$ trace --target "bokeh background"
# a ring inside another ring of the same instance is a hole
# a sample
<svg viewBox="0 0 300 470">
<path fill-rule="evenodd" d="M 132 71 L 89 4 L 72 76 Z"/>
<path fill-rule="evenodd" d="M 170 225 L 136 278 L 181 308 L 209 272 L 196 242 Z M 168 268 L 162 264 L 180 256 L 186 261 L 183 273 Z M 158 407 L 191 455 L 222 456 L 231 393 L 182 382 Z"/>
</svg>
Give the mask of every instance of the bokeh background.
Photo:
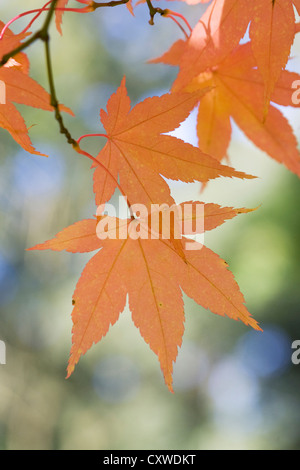
<svg viewBox="0 0 300 470">
<path fill-rule="evenodd" d="M 257 180 L 239 181 L 224 178 L 212 181 L 201 195 L 198 184 L 170 183 L 175 198 L 180 202 L 191 198 L 238 207 L 260 207 L 257 211 L 238 217 L 206 235 L 205 244 L 227 260 L 245 297 L 248 309 L 264 329 L 263 333 L 251 331 L 242 323 L 214 315 L 185 296 L 186 318 L 184 339 L 174 370 L 174 395 L 165 387 L 157 359 L 141 338 L 126 309 L 108 335 L 82 358 L 72 376 L 65 381 L 66 369 L 71 343 L 72 294 L 83 267 L 91 255 L 46 252 L 27 252 L 27 248 L 52 237 L 65 226 L 95 213 L 90 162 L 74 153 L 59 133 L 56 122 L 50 113 L 19 106 L 29 127 L 31 139 L 38 150 L 47 154 L 49 158 L 30 155 L 20 149 L 6 131 L 0 129 L 0 338 L 6 345 L 6 365 L 0 365 L 0 449 L 39 449 L 297 449 L 300 445 L 300 366 L 292 363 L 292 341 L 300 339 L 300 258 L 299 179 L 256 148 L 235 126 L 229 153 L 232 166 L 258 176 Z M 155 17 L 155 27 L 148 24 L 148 9 L 143 5 L 137 7 L 133 18 L 124 5 L 113 9 L 101 9 L 89 15 L 65 14 L 62 37 L 51 27 L 51 45 L 58 98 L 75 112 L 76 118 L 66 117 L 66 122 L 75 137 L 102 130 L 98 112 L 126 74 L 128 91 L 133 103 L 168 90 L 177 70 L 163 65 L 149 65 L 146 61 L 163 53 L 182 33 L 170 19 Z M 0 19 L 5 22 L 26 9 L 40 7 L 41 1 L 0 0 Z M 28 52 L 31 63 L 31 76 L 47 87 L 43 46 L 37 42 Z M 206 6 L 187 6 L 180 2 L 160 3 L 184 14 L 193 26 Z M 190 142 L 196 143 L 194 112 L 178 131 L 179 136 Z M 296 38 L 290 69 L 300 71 L 300 41 Z M 288 108 L 284 110 L 299 138 L 299 112 Z M 85 140 L 85 148 L 96 156 L 104 142 L 99 139 Z M 11 28 L 17 33 L 27 24 L 22 18 Z"/>
</svg>

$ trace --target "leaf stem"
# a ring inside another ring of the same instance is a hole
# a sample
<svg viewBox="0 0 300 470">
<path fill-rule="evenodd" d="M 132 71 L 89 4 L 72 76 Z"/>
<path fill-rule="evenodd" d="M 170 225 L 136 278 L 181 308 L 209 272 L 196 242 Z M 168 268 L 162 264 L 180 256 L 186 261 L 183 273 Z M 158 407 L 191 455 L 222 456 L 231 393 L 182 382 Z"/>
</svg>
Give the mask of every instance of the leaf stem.
<svg viewBox="0 0 300 470">
<path fill-rule="evenodd" d="M 59 109 L 59 103 L 57 99 L 54 82 L 52 66 L 50 50 L 50 38 L 48 34 L 44 41 L 45 43 L 46 60 L 51 99 L 51 104 L 55 110 L 55 117 L 59 124 L 60 131 L 66 138 L 68 143 L 73 146 L 73 149 L 78 153 L 87 157 L 99 166 L 106 171 L 107 174 L 111 177 L 125 199 L 126 200 L 132 219 L 134 216 L 131 207 L 126 194 L 116 179 L 106 167 L 97 159 L 85 151 L 80 148 L 79 144 L 82 139 L 87 137 L 98 136 L 109 137 L 104 134 L 87 134 L 82 136 L 76 141 L 71 135 L 68 129 L 65 127 L 62 116 Z"/>
<path fill-rule="evenodd" d="M 170 14 L 166 15 L 164 15 L 174 21 L 184 34 L 187 40 L 188 38 L 189 40 L 189 36 L 188 35 L 182 26 L 176 18 Z"/>
<path fill-rule="evenodd" d="M 22 32 L 23 34 L 28 31 L 28 30 L 36 20 L 46 8 L 52 1 L 53 0 L 51 0 L 47 2 L 40 10 L 30 22 Z"/>
<path fill-rule="evenodd" d="M 192 32 L 192 28 L 187 20 L 184 16 L 177 12 L 170 10 L 166 10 L 165 16 L 176 16 L 182 19 L 188 28 L 190 32 L 191 34 Z"/>
<path fill-rule="evenodd" d="M 48 2 L 47 3 L 44 7 L 40 8 L 42 9 L 37 9 L 24 12 L 16 16 L 7 23 L 6 23 L 1 32 L 0 36 L 0 40 L 2 40 L 3 37 L 5 32 L 9 27 L 9 26 L 17 20 L 21 18 L 30 14 L 37 13 L 38 13 L 34 18 L 29 24 L 23 32 L 23 33 L 26 32 L 33 22 L 34 20 L 38 18 L 43 11 L 46 11 L 46 7 L 52 2 L 52 0 Z"/>
<path fill-rule="evenodd" d="M 104 137 L 108 138 L 109 137 L 105 134 L 97 133 L 93 134 L 87 134 L 83 135 L 78 139 L 77 140 L 77 144 L 79 144 L 82 139 L 89 137 Z"/>
<path fill-rule="evenodd" d="M 103 163 L 93 156 L 87 152 L 83 150 L 77 145 L 78 146 L 74 146 L 74 150 L 78 153 L 87 157 L 90 159 L 104 170 L 110 177 L 114 182 L 121 193 L 125 199 L 129 209 L 131 218 L 135 219 L 131 206 L 131 205 L 126 194 L 120 185 L 117 180 Z"/>
<path fill-rule="evenodd" d="M 62 116 L 59 109 L 59 103 L 57 99 L 55 87 L 54 82 L 53 73 L 50 50 L 50 38 L 48 34 L 44 39 L 45 47 L 46 57 L 48 77 L 50 90 L 51 100 L 51 104 L 55 110 L 55 117 L 59 124 L 61 134 L 65 135 L 68 143 L 73 146 L 73 148 L 76 152 L 89 158 L 99 166 L 105 170 L 107 174 L 111 177 L 125 199 L 127 203 L 132 219 L 134 216 L 131 207 L 131 205 L 128 200 L 127 196 L 116 179 L 106 167 L 98 160 L 87 152 L 80 148 L 79 144 L 82 139 L 87 137 L 98 136 L 109 137 L 104 134 L 87 134 L 82 136 L 76 141 L 72 136 L 67 128 L 65 127 Z"/>
</svg>

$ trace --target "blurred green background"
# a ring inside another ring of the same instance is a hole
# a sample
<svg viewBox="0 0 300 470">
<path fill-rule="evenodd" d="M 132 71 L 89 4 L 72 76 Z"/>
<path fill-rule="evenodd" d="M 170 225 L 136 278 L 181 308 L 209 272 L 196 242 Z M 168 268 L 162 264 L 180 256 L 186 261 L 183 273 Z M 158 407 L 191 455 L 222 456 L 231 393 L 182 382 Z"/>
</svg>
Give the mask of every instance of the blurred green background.
<svg viewBox="0 0 300 470">
<path fill-rule="evenodd" d="M 31 139 L 38 150 L 48 154 L 49 158 L 34 156 L 22 151 L 4 130 L 0 129 L 0 339 L 6 343 L 6 365 L 0 365 L 0 449 L 40 449 L 298 449 L 300 444 L 300 367 L 291 362 L 292 342 L 300 338 L 300 258 L 299 179 L 251 144 L 235 126 L 229 154 L 232 166 L 259 177 L 254 181 L 235 181 L 227 178 L 214 180 L 201 195 L 198 184 L 169 183 L 177 200 L 182 201 L 192 198 L 238 207 L 260 207 L 257 211 L 238 217 L 206 235 L 205 243 L 227 261 L 245 297 L 248 309 L 264 330 L 264 334 L 251 331 L 242 323 L 214 315 L 185 297 L 186 313 L 185 335 L 174 370 L 174 395 L 165 387 L 157 359 L 140 336 L 126 310 L 104 339 L 82 357 L 72 376 L 65 381 L 66 369 L 71 343 L 72 294 L 83 267 L 91 255 L 46 252 L 26 252 L 27 248 L 51 238 L 64 227 L 78 220 L 95 214 L 90 163 L 73 152 L 58 131 L 57 124 L 50 113 L 19 106 L 29 127 Z M 125 6 L 101 10 L 89 15 L 65 14 L 62 37 L 51 27 L 51 44 L 57 92 L 60 101 L 74 110 L 76 118 L 66 117 L 66 123 L 76 138 L 85 133 L 102 132 L 99 111 L 126 74 L 129 94 L 133 103 L 168 90 L 177 70 L 161 65 L 148 65 L 146 61 L 163 53 L 182 33 L 170 19 L 155 17 L 155 26 L 149 26 L 147 7 L 140 5 L 132 18 Z M 37 42 L 27 52 L 31 62 L 31 76 L 47 88 L 43 46 Z M 1 0 L 0 19 L 6 22 L 25 9 L 25 3 L 18 0 Z M 159 4 L 184 13 L 193 26 L 206 6 L 189 7 L 180 2 Z M 195 142 L 193 114 L 181 127 L 178 135 L 190 142 Z M 299 139 L 299 111 L 284 109 Z M 293 69 L 299 71 L 300 42 L 298 37 L 293 48 Z M 84 146 L 96 156 L 102 144 L 101 139 L 92 139 Z M 26 1 L 26 9 L 40 7 L 40 0 Z M 17 33 L 28 23 L 20 19 L 12 29 Z"/>
</svg>

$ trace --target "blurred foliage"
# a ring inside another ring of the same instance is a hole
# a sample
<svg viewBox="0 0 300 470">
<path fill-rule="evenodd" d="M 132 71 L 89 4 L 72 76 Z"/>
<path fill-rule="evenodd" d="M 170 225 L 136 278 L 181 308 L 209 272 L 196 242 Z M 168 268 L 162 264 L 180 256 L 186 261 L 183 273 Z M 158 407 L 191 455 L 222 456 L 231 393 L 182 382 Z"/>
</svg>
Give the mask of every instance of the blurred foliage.
<svg viewBox="0 0 300 470">
<path fill-rule="evenodd" d="M 227 260 L 240 286 L 251 314 L 261 323 L 264 333 L 254 333 L 239 322 L 213 315 L 186 297 L 186 330 L 174 373 L 174 395 L 165 387 L 157 359 L 140 337 L 126 310 L 106 337 L 82 358 L 71 378 L 64 380 L 71 341 L 71 297 L 77 281 L 89 255 L 46 252 L 27 252 L 26 248 L 50 238 L 65 226 L 95 213 L 90 163 L 73 152 L 58 131 L 57 124 L 51 114 L 23 107 L 22 111 L 31 130 L 30 135 L 37 149 L 48 154 L 49 158 L 27 155 L 0 128 L 0 339 L 6 342 L 7 365 L 0 365 L 0 449 L 298 449 L 300 444 L 299 405 L 300 367 L 291 363 L 291 342 L 300 338 L 300 260 L 299 181 L 296 177 L 253 147 L 236 128 L 229 155 L 234 166 L 260 177 L 254 181 L 214 181 L 200 194 L 198 185 L 170 184 L 177 199 L 186 200 L 192 198 L 234 206 L 260 207 L 257 211 L 237 218 L 206 235 L 206 244 Z M 132 18 L 125 6 L 99 11 L 92 15 L 64 15 L 63 38 L 51 30 L 53 60 L 58 98 L 74 110 L 76 118 L 66 117 L 66 122 L 75 138 L 87 132 L 101 132 L 99 111 L 125 75 L 132 102 L 169 89 L 176 70 L 163 66 L 146 64 L 147 60 L 164 52 L 181 33 L 172 22 L 162 18 L 155 18 L 155 27 L 149 26 L 147 7 L 140 5 Z M 31 62 L 31 76 L 47 87 L 42 44 L 35 44 L 28 52 Z M 7 21 L 20 11 L 20 0 L 0 2 L 0 19 Z M 184 13 L 193 26 L 204 6 L 188 7 L 177 1 L 173 8 Z M 192 120 L 180 129 L 187 141 L 194 138 Z M 92 139 L 85 147 L 95 156 L 101 147 L 102 141 Z M 40 7 L 40 0 L 26 1 L 26 9 Z M 20 31 L 25 20 L 14 24 L 14 31 Z M 294 46 L 299 57 L 299 42 Z"/>
</svg>

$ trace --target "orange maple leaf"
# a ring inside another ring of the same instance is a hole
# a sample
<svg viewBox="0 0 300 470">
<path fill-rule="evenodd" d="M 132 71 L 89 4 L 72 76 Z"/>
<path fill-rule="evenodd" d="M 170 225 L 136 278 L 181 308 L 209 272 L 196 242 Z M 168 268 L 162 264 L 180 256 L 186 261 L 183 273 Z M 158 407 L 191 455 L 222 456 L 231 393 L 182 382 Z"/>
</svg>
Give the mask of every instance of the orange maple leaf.
<svg viewBox="0 0 300 470">
<path fill-rule="evenodd" d="M 28 35 L 31 33 L 24 33 L 14 34 L 10 29 L 6 28 L 6 29 L 1 40 L 0 41 L 0 61 L 3 57 L 3 56 L 7 54 L 13 50 L 20 45 L 22 40 Z M 4 30 L 5 25 L 1 20 L 0 23 L 0 33 L 1 35 L 3 28 Z"/>
<path fill-rule="evenodd" d="M 213 0 L 194 28 L 185 48 L 182 52 L 180 63 L 180 69 L 176 81 L 179 89 L 183 88 L 196 76 L 224 58 L 237 46 L 244 35 L 251 18 L 253 5 L 253 1 L 243 0 Z"/>
<path fill-rule="evenodd" d="M 295 33 L 295 16 L 293 8 L 293 3 L 297 7 L 300 15 L 300 4 L 299 0 L 275 0 L 271 2 L 267 2 L 264 0 L 255 0 L 251 23 L 249 33 L 252 47 L 258 68 L 264 80 L 265 85 L 264 98 L 265 103 L 264 108 L 264 116 L 266 116 L 272 93 L 276 83 L 280 76 L 282 69 L 284 69 L 288 61 L 291 48 L 294 41 Z"/>
<path fill-rule="evenodd" d="M 111 96 L 107 104 L 107 111 L 101 110 L 100 115 L 102 123 L 107 133 L 106 136 L 108 141 L 97 157 L 99 161 L 111 174 L 113 178 L 101 166 L 97 166 L 94 173 L 94 190 L 96 197 L 96 204 L 101 205 L 110 199 L 116 188 L 116 180 L 120 180 L 120 185 L 131 204 L 136 203 L 148 205 L 164 202 L 173 205 L 169 193 L 169 187 L 162 177 L 185 182 L 192 182 L 197 181 L 206 182 L 211 179 L 221 176 L 244 178 L 254 178 L 221 164 L 214 158 L 177 138 L 166 134 L 179 126 L 197 104 L 200 98 L 207 90 L 203 90 L 200 94 L 196 93 L 168 93 L 158 97 L 148 98 L 131 109 L 130 100 L 127 94 L 124 78 L 116 93 Z"/>
<path fill-rule="evenodd" d="M 64 12 L 65 11 L 59 10 L 58 9 L 55 13 L 55 19 L 56 27 L 59 33 L 62 34 L 62 20 Z M 56 7 L 61 9 L 66 7 L 69 1 L 70 0 L 58 0 Z"/>
<path fill-rule="evenodd" d="M 239 43 L 243 37 L 250 22 L 249 32 L 254 55 L 258 68 L 264 80 L 265 87 L 264 102 L 264 117 L 266 116 L 272 92 L 281 72 L 285 68 L 296 33 L 295 16 L 293 8 L 294 3 L 300 15 L 300 0 L 275 0 L 271 1 L 261 0 L 214 0 L 200 19 L 193 31 L 180 61 L 180 69 L 175 83 L 178 88 L 183 88 L 197 75 L 224 59 Z"/>
<path fill-rule="evenodd" d="M 72 373 L 81 356 L 86 353 L 91 346 L 105 336 L 109 329 L 118 319 L 125 307 L 127 294 L 133 322 L 146 342 L 158 357 L 166 384 L 172 392 L 172 372 L 184 331 L 184 308 L 181 289 L 198 303 L 217 314 L 241 321 L 257 330 L 262 330 L 244 306 L 244 299 L 232 274 L 227 268 L 227 263 L 209 249 L 186 237 L 190 232 L 183 227 L 183 235 L 180 240 L 185 254 L 184 260 L 178 254 L 169 240 L 162 237 L 152 239 L 140 237 L 134 238 L 131 234 L 136 234 L 140 221 L 136 219 L 118 219 L 107 217 L 114 227 L 118 226 L 119 233 L 126 231 L 125 235 L 113 240 L 106 231 L 104 239 L 100 239 L 105 230 L 100 227 L 100 234 L 97 225 L 102 218 L 82 220 L 64 229 L 51 240 L 35 246 L 29 250 L 47 250 L 77 252 L 89 252 L 100 249 L 89 261 L 83 271 L 73 294 L 72 329 L 73 335 L 67 377 Z M 249 210 L 245 209 L 222 208 L 215 204 L 204 204 L 204 230 L 209 230 L 221 224 L 227 219 Z M 193 245 L 193 251 L 186 249 L 187 244 Z M 191 202 L 194 209 L 201 202 Z"/>
<path fill-rule="evenodd" d="M 0 104 L 0 126 L 8 131 L 16 142 L 25 150 L 31 154 L 44 155 L 34 149 L 28 134 L 28 130 L 24 120 L 21 114 L 13 103 L 23 104 L 48 111 L 54 111 L 50 103 L 50 95 L 46 90 L 28 75 L 29 71 L 29 61 L 25 53 L 20 53 L 0 68 L 0 79 L 4 90 L 3 94 L 5 99 Z M 19 45 L 21 40 L 24 36 L 20 35 L 14 36 L 10 30 L 6 29 L 5 33 L 0 42 L 0 57 L 2 57 L 11 50 Z M 73 115 L 72 111 L 61 104 L 60 109 Z M 0 31 L 5 25 L 0 21 Z"/>
<path fill-rule="evenodd" d="M 271 104 L 265 122 L 263 118 L 265 102 L 265 90 L 264 81 L 256 66 L 256 62 L 252 50 L 251 41 L 238 47 L 223 60 L 215 64 L 208 70 L 200 74 L 185 87 L 185 91 L 193 92 L 198 89 L 201 93 L 202 88 L 213 87 L 201 99 L 198 112 L 197 125 L 198 144 L 201 149 L 221 160 L 225 157 L 231 137 L 231 116 L 245 134 L 260 148 L 277 161 L 284 164 L 288 169 L 300 176 L 300 156 L 297 146 L 297 141 L 289 123 L 280 110 Z M 292 100 L 293 92 L 292 84 L 300 79 L 298 74 L 283 70 L 275 85 L 270 101 L 280 105 L 298 107 L 297 102 Z M 179 63 L 182 52 L 185 46 L 185 41 L 177 41 L 165 55 L 151 62 L 162 62 L 172 64 Z"/>
</svg>

